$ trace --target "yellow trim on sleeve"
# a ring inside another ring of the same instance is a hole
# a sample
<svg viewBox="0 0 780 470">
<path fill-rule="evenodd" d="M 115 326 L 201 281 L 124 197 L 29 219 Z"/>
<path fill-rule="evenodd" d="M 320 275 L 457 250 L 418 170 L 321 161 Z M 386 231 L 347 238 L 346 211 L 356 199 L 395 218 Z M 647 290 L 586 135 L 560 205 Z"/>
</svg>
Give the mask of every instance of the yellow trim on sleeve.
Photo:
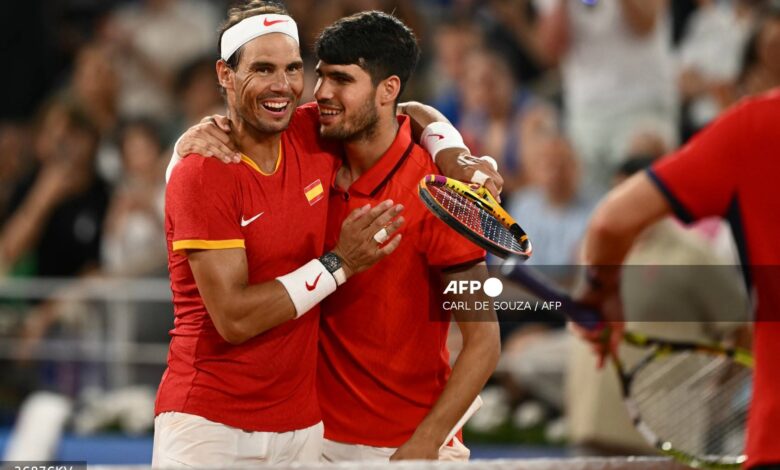
<svg viewBox="0 0 780 470">
<path fill-rule="evenodd" d="M 271 173 L 267 173 L 260 169 L 258 165 L 248 156 L 242 153 L 241 156 L 241 160 L 252 168 L 256 171 L 265 176 L 270 176 L 276 173 L 280 166 L 282 159 L 283 154 L 282 147 L 282 143 L 280 140 L 279 145 L 279 149 L 277 158 L 274 169 Z"/>
<path fill-rule="evenodd" d="M 179 240 L 173 242 L 173 250 L 178 251 L 188 249 L 222 249 L 241 248 L 245 248 L 245 241 L 242 239 L 232 239 L 230 240 Z"/>
</svg>

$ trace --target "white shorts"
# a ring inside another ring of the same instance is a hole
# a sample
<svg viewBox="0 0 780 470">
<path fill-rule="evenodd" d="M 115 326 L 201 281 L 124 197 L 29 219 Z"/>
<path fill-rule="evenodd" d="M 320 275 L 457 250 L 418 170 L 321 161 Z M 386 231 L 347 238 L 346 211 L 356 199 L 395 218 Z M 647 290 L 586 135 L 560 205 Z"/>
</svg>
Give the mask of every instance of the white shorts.
<svg viewBox="0 0 780 470">
<path fill-rule="evenodd" d="M 323 461 L 328 462 L 353 461 L 387 461 L 398 448 L 386 447 L 378 447 L 356 444 L 350 444 L 333 441 L 325 439 L 323 449 Z M 468 461 L 470 454 L 470 450 L 456 438 L 453 439 L 453 446 L 444 446 L 439 453 L 439 460 L 446 461 Z"/>
<path fill-rule="evenodd" d="M 321 422 L 308 428 L 284 433 L 246 431 L 211 421 L 199 416 L 176 412 L 165 412 L 155 417 L 155 426 L 152 464 L 152 468 L 182 468 L 193 467 L 204 468 L 249 467 L 261 464 L 271 464 L 295 462 L 319 462 L 323 449 L 323 426 Z"/>
</svg>

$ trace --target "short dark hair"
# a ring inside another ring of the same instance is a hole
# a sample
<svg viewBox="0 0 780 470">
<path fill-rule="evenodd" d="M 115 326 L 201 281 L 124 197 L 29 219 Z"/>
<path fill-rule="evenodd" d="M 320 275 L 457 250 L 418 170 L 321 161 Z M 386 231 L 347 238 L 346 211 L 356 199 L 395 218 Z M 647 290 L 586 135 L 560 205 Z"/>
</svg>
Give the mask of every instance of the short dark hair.
<svg viewBox="0 0 780 470">
<path fill-rule="evenodd" d="M 271 14 L 289 15 L 285 8 L 281 3 L 271 0 L 248 0 L 244 4 L 231 8 L 228 12 L 228 18 L 221 26 L 218 31 L 218 37 L 217 46 L 218 54 L 221 58 L 221 40 L 225 31 L 247 18 L 260 15 Z M 231 55 L 226 62 L 231 69 L 235 69 L 239 62 L 244 48 L 242 46 Z"/>
<path fill-rule="evenodd" d="M 318 59 L 326 63 L 336 65 L 358 65 L 370 75 L 375 86 L 382 80 L 396 74 L 400 79 L 402 93 L 418 62 L 420 51 L 413 31 L 397 18 L 380 11 L 368 11 L 355 14 L 341 19 L 324 29 L 315 42 L 315 52 Z"/>
</svg>

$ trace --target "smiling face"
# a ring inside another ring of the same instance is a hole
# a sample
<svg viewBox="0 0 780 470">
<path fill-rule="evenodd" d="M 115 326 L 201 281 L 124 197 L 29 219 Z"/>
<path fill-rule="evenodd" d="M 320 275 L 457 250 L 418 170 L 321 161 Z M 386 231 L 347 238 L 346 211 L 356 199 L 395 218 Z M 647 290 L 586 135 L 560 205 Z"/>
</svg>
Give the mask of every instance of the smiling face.
<svg viewBox="0 0 780 470">
<path fill-rule="evenodd" d="M 373 83 L 370 74 L 356 64 L 344 65 L 332 65 L 320 61 L 316 67 L 318 79 L 315 88 L 315 96 L 320 110 L 320 133 L 322 137 L 341 140 L 356 140 L 362 138 L 369 137 L 375 133 L 379 118 L 376 100 L 377 88 Z"/>
<path fill-rule="evenodd" d="M 273 33 L 258 37 L 244 45 L 239 63 L 233 71 L 224 61 L 217 62 L 217 70 L 220 83 L 226 91 L 229 105 L 237 120 L 261 133 L 278 133 L 287 128 L 302 93 L 304 85 L 303 66 L 298 44 L 289 36 L 279 33 Z"/>
</svg>

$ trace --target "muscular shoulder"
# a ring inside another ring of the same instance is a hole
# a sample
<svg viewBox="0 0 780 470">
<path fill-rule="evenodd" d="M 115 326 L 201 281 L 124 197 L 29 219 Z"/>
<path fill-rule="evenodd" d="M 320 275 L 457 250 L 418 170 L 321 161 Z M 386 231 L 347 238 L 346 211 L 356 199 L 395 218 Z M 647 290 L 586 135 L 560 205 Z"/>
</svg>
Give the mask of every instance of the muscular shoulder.
<svg viewBox="0 0 780 470">
<path fill-rule="evenodd" d="M 171 174 L 166 193 L 168 198 L 175 198 L 179 195 L 186 198 L 189 196 L 215 194 L 225 195 L 233 193 L 237 190 L 238 173 L 240 165 L 223 163 L 217 159 L 194 154 L 191 154 L 176 166 Z"/>
<path fill-rule="evenodd" d="M 169 184 L 179 185 L 196 181 L 212 182 L 214 185 L 230 181 L 234 181 L 236 177 L 235 173 L 238 165 L 221 163 L 217 158 L 206 157 L 196 154 L 191 154 L 178 163 L 171 174 Z"/>
</svg>

